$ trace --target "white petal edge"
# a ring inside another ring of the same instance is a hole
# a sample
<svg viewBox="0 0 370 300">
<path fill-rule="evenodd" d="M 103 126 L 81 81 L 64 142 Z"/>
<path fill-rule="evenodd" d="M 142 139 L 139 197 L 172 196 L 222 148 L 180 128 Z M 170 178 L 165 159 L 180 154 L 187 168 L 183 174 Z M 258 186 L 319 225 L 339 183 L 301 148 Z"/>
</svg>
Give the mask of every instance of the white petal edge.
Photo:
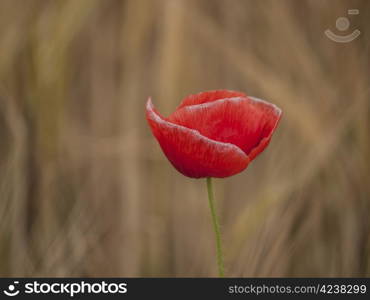
<svg viewBox="0 0 370 300">
<path fill-rule="evenodd" d="M 194 110 L 211 107 L 219 104 L 225 102 L 233 102 L 233 103 L 251 100 L 253 102 L 262 103 L 267 106 L 272 107 L 277 116 L 281 116 L 282 110 L 277 106 L 276 105 L 264 100 L 255 97 L 247 96 L 245 97 L 234 97 L 215 100 L 215 101 L 198 104 L 196 104 L 185 106 L 179 109 L 181 109 Z"/>
<path fill-rule="evenodd" d="M 154 110 L 154 107 L 151 98 L 149 97 L 147 102 L 146 107 L 148 113 L 148 117 L 155 122 L 162 124 L 169 127 L 176 128 L 180 131 L 185 132 L 190 132 L 198 139 L 203 140 L 207 143 L 214 144 L 221 146 L 221 151 L 226 148 L 229 149 L 233 149 L 243 156 L 244 157 L 248 157 L 246 153 L 237 146 L 233 144 L 229 143 L 225 143 L 213 140 L 206 137 L 200 134 L 200 132 L 194 129 L 190 129 L 186 127 L 172 123 L 162 119 Z"/>
<path fill-rule="evenodd" d="M 274 104 L 262 99 L 256 97 L 250 96 L 246 97 L 250 99 L 253 101 L 262 103 L 273 108 L 276 114 L 279 116 L 282 114 L 282 110 L 277 106 Z"/>
</svg>

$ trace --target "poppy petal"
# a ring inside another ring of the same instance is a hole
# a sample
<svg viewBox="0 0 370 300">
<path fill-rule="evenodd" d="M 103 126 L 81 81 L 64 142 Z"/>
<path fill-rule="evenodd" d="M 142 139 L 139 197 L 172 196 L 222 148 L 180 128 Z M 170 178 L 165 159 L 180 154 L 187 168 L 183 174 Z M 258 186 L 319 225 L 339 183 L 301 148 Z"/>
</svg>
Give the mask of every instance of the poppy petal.
<svg viewBox="0 0 370 300">
<path fill-rule="evenodd" d="M 265 133 L 265 135 L 259 143 L 250 151 L 249 155 L 248 155 L 251 161 L 268 146 L 271 140 L 272 136 L 274 132 L 277 127 L 282 115 L 282 111 L 280 108 L 273 104 L 267 102 L 261 99 L 254 97 L 249 97 L 252 101 L 256 101 L 266 105 L 272 106 L 274 113 L 275 119 L 274 117 L 270 118 L 270 126 Z"/>
<path fill-rule="evenodd" d="M 222 99 L 236 97 L 247 97 L 244 93 L 236 91 L 228 90 L 212 90 L 214 91 L 209 91 L 203 92 L 196 94 L 190 95 L 183 99 L 181 103 L 178 107 L 177 110 L 186 106 L 199 104 L 211 102 Z"/>
<path fill-rule="evenodd" d="M 244 151 L 250 158 L 250 160 L 254 159 L 257 155 L 265 149 L 268 144 L 281 116 L 281 111 L 278 107 L 263 100 L 252 97 L 234 97 L 232 98 L 222 99 L 207 103 L 186 106 L 175 111 L 168 119 L 168 121 L 185 127 L 199 131 L 201 135 L 220 142 L 234 144 Z"/>
<path fill-rule="evenodd" d="M 164 153 L 175 168 L 184 175 L 195 178 L 208 177 L 227 177 L 238 173 L 245 169 L 249 163 L 249 158 L 240 148 L 233 144 L 216 141 L 202 135 L 196 130 L 172 123 L 162 117 L 154 108 L 150 98 L 149 97 L 146 107 L 146 116 L 149 124 L 154 135 L 158 141 Z"/>
</svg>

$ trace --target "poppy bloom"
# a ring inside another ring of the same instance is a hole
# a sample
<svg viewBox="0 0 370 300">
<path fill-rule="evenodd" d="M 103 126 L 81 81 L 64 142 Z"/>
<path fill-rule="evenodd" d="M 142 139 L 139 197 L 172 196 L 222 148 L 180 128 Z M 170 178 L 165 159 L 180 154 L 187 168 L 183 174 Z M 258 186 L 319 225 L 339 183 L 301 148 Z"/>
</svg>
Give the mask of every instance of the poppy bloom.
<svg viewBox="0 0 370 300">
<path fill-rule="evenodd" d="M 194 178 L 206 177 L 208 196 L 215 236 L 218 268 L 220 278 L 224 276 L 224 268 L 220 228 L 214 201 L 212 177 L 225 177 L 234 175 L 244 170 L 253 159 L 266 148 L 281 117 L 281 111 L 278 107 L 263 100 L 248 96 L 239 92 L 223 90 L 205 92 L 189 96 L 184 99 L 173 114 L 166 118 L 160 115 L 155 109 L 149 97 L 146 108 L 146 117 L 153 133 L 166 156 L 177 170 L 187 176 Z"/>
<path fill-rule="evenodd" d="M 211 177 L 226 177 L 234 175 L 244 170 L 253 159 L 267 147 L 280 119 L 282 111 L 275 105 L 253 97 L 249 97 L 240 92 L 225 90 L 215 90 L 188 96 L 183 100 L 174 113 L 167 118 L 163 117 L 157 112 L 149 98 L 146 107 L 146 116 L 153 134 L 158 141 L 164 153 L 175 168 L 184 175 L 192 178 Z"/>
</svg>

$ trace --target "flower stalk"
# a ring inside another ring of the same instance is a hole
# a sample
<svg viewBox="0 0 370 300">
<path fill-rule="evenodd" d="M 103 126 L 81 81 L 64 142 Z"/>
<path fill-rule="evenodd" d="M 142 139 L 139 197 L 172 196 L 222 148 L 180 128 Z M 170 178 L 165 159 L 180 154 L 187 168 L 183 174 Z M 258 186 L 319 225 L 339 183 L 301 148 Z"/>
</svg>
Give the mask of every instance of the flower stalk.
<svg viewBox="0 0 370 300">
<path fill-rule="evenodd" d="M 213 189 L 212 179 L 213 178 L 209 177 L 205 180 L 207 180 L 207 187 L 209 203 L 210 208 L 211 212 L 213 226 L 214 228 L 216 243 L 217 261 L 218 267 L 218 271 L 219 277 L 224 277 L 224 265 L 222 247 L 220 228 L 218 217 L 216 212 Z"/>
</svg>

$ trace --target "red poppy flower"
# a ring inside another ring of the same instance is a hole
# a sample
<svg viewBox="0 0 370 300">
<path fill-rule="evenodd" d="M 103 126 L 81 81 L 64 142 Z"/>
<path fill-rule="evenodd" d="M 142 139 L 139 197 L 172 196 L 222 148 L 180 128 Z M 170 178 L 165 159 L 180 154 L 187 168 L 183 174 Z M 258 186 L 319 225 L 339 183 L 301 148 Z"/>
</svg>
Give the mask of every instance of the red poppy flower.
<svg viewBox="0 0 370 300">
<path fill-rule="evenodd" d="M 174 113 L 167 118 L 163 117 L 157 112 L 149 98 L 146 107 L 146 116 L 153 134 L 158 141 L 164 153 L 176 169 L 183 174 L 191 178 L 212 177 L 226 177 L 234 175 L 244 170 L 253 159 L 267 147 L 281 117 L 281 109 L 276 106 L 265 101 L 252 97 L 248 97 L 244 93 L 225 90 L 215 90 L 188 96 L 183 100 Z"/>
</svg>

